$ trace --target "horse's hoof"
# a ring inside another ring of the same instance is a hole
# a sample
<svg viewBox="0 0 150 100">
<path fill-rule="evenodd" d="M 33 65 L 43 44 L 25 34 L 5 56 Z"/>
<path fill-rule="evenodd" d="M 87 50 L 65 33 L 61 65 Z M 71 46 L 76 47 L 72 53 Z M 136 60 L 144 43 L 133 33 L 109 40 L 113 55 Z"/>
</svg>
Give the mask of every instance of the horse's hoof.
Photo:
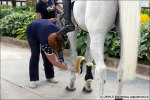
<svg viewBox="0 0 150 100">
<path fill-rule="evenodd" d="M 84 87 L 83 87 L 82 91 L 88 93 L 92 92 L 92 89 L 88 90 Z"/>
<path fill-rule="evenodd" d="M 75 88 L 72 89 L 67 86 L 65 89 L 68 91 L 75 91 L 77 89 Z"/>
</svg>

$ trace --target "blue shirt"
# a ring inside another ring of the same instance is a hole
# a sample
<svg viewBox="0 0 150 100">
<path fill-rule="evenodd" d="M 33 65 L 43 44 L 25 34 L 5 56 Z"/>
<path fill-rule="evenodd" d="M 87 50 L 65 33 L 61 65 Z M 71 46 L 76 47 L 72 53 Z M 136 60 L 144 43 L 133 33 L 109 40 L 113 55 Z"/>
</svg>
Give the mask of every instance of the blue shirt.
<svg viewBox="0 0 150 100">
<path fill-rule="evenodd" d="M 54 33 L 55 31 L 55 33 L 59 31 L 61 29 L 58 27 L 50 21 L 46 19 L 39 19 L 37 20 L 36 20 L 30 23 L 27 27 L 26 32 L 31 36 L 35 37 L 40 43 L 42 47 L 42 49 L 45 53 L 50 54 L 52 54 L 52 51 L 49 45 L 48 44 L 48 38 L 49 34 Z M 64 40 L 67 40 L 67 35 L 63 35 L 65 36 L 62 36 Z"/>
<path fill-rule="evenodd" d="M 55 18 L 56 9 L 55 6 L 54 2 L 51 1 L 53 0 L 48 0 L 48 2 L 39 1 L 36 5 L 36 11 L 37 13 L 41 13 L 42 17 L 42 19 L 46 19 Z"/>
</svg>

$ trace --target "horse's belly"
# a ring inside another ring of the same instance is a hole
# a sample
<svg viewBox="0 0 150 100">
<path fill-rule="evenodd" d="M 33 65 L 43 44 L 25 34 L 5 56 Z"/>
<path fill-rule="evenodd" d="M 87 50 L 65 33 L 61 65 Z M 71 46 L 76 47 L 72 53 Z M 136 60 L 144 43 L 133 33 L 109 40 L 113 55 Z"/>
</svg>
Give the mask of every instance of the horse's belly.
<svg viewBox="0 0 150 100">
<path fill-rule="evenodd" d="M 80 28 L 86 31 L 87 31 L 87 29 L 85 23 L 85 13 L 86 5 L 86 1 L 75 1 L 74 7 L 73 10 L 74 15 L 75 19 L 78 24 Z"/>
</svg>

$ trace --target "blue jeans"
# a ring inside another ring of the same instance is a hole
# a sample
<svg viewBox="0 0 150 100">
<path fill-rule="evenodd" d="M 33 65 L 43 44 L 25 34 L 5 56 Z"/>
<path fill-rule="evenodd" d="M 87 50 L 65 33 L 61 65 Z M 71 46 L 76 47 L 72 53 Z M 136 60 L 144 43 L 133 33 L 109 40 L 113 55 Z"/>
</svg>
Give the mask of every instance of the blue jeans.
<svg viewBox="0 0 150 100">
<path fill-rule="evenodd" d="M 27 38 L 29 45 L 31 49 L 31 55 L 29 65 L 29 71 L 30 81 L 35 81 L 39 80 L 39 64 L 40 48 L 40 43 L 36 37 L 29 33 L 26 33 Z M 54 78 L 54 69 L 52 64 L 50 63 L 45 54 L 42 49 L 41 52 L 44 64 L 42 65 L 44 65 L 45 73 L 46 78 Z"/>
</svg>

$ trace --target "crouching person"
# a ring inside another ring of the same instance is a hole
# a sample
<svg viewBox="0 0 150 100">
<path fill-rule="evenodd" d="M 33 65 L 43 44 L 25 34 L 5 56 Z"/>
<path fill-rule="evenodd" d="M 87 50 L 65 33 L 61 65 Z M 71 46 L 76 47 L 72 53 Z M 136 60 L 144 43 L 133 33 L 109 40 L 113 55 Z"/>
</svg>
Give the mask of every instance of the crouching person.
<svg viewBox="0 0 150 100">
<path fill-rule="evenodd" d="M 75 66 L 68 66 L 63 64 L 56 60 L 54 55 L 53 52 L 54 51 L 59 51 L 62 47 L 64 43 L 65 38 L 66 40 L 65 36 L 57 35 L 55 34 L 61 29 L 54 24 L 50 21 L 46 19 L 39 19 L 34 21 L 29 24 L 26 30 L 26 34 L 29 45 L 31 49 L 31 56 L 29 64 L 29 70 L 30 82 L 29 86 L 32 88 L 35 88 L 36 86 L 36 81 L 40 80 L 39 79 L 39 64 L 40 46 L 44 52 L 46 56 L 47 57 L 43 59 L 47 59 L 47 61 L 48 61 L 46 65 L 44 65 L 45 69 L 45 75 L 47 80 L 54 83 L 56 83 L 58 82 L 54 80 L 54 70 L 53 66 L 54 66 L 68 70 L 73 71 L 75 72 L 76 70 Z"/>
</svg>

